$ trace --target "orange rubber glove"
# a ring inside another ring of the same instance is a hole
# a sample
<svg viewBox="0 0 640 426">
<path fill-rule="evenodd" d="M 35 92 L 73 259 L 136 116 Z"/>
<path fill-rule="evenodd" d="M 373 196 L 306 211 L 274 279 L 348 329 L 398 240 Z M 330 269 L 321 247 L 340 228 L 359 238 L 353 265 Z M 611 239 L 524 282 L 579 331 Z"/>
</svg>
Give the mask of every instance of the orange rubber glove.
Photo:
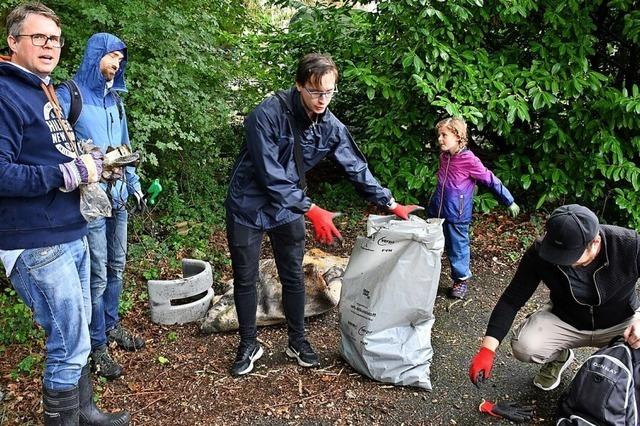
<svg viewBox="0 0 640 426">
<path fill-rule="evenodd" d="M 424 210 L 424 207 L 417 205 L 409 205 L 405 206 L 398 203 L 394 203 L 393 207 L 389 207 L 389 211 L 397 216 L 402 219 L 407 220 L 409 219 L 408 215 L 415 211 Z"/>
<path fill-rule="evenodd" d="M 333 244 L 335 237 L 342 241 L 342 236 L 333 223 L 333 218 L 341 215 L 341 213 L 335 213 L 323 209 L 314 204 L 311 207 L 305 214 L 310 220 L 314 228 L 316 240 L 326 244 Z"/>
</svg>

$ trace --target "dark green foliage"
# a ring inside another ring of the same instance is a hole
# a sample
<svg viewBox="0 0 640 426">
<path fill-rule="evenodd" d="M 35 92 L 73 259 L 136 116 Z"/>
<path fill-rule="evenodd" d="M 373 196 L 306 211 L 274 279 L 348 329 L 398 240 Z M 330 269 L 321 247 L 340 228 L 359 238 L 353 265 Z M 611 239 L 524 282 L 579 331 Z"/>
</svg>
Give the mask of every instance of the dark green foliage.
<svg viewBox="0 0 640 426">
<path fill-rule="evenodd" d="M 66 43 L 62 50 L 61 61 L 53 76 L 56 82 L 70 78 L 80 64 L 87 39 L 96 32 L 110 32 L 124 40 L 128 47 L 127 85 L 129 92 L 123 96 L 129 122 L 130 136 L 135 149 L 141 151 L 143 159 L 139 172 L 143 179 L 143 190 L 157 176 L 165 189 L 151 213 L 132 217 L 127 286 L 121 307 L 126 312 L 141 296 L 131 295 L 131 276 L 143 279 L 157 278 L 180 271 L 180 257 L 195 257 L 223 264 L 225 248 L 209 245 L 212 230 L 222 227 L 224 222 L 223 203 L 230 165 L 241 144 L 241 120 L 236 111 L 246 110 L 263 95 L 254 86 L 242 84 L 260 73 L 256 70 L 259 64 L 243 45 L 243 33 L 252 33 L 249 27 L 254 20 L 244 3 L 230 0 L 126 1 L 55 0 L 44 2 L 60 16 Z M 31 331 L 31 319 L 28 309 L 9 293 L 0 295 L 0 318 L 4 330 L 18 329 L 14 341 L 23 342 Z M 4 17 L 19 1 L 0 3 L 0 16 Z M 187 229 L 177 227 L 187 221 Z M 213 267 L 218 275 L 221 268 Z"/>
<path fill-rule="evenodd" d="M 20 301 L 15 291 L 9 287 L 4 287 L 0 293 L 0 345 L 7 345 L 13 343 L 26 343 L 34 339 L 42 338 L 43 334 L 41 328 L 33 328 L 33 321 L 31 312 L 27 306 Z M 4 286 L 6 284 L 3 279 L 0 285 Z"/>
<path fill-rule="evenodd" d="M 470 125 L 475 144 L 470 145 L 521 200 L 526 198 L 533 207 L 568 202 L 583 202 L 611 219 L 640 228 L 640 202 L 635 194 L 640 188 L 638 153 L 640 148 L 640 74 L 637 64 L 640 54 L 640 2 L 628 0 L 598 1 L 464 0 L 434 1 L 422 0 L 378 1 L 376 12 L 355 11 L 349 2 L 345 7 L 302 7 L 287 32 L 274 37 L 267 51 L 273 63 L 292 63 L 298 55 L 311 51 L 330 52 L 342 69 L 341 92 L 333 107 L 345 122 L 361 127 L 356 136 L 381 181 L 392 188 L 403 201 L 422 199 L 433 189 L 437 155 L 423 146 L 434 141 L 434 123 L 448 115 L 462 116 Z M 277 3 L 301 7 L 297 2 L 281 1 Z M 484 199 L 480 206 L 488 207 Z"/>
<path fill-rule="evenodd" d="M 227 161 L 219 159 L 235 155 L 240 144 L 239 119 L 233 119 L 236 109 L 242 109 L 245 101 L 254 102 L 250 96 L 240 96 L 238 83 L 252 75 L 254 65 L 244 60 L 240 36 L 250 22 L 242 2 L 227 0 L 206 1 L 202 0 L 172 1 L 147 0 L 127 2 L 112 0 L 97 2 L 88 0 L 68 1 L 62 0 L 46 2 L 61 17 L 63 32 L 67 40 L 60 63 L 54 74 L 56 82 L 68 78 L 75 72 L 81 60 L 88 37 L 97 32 L 110 32 L 124 40 L 128 47 L 127 85 L 129 92 L 124 97 L 129 123 L 130 136 L 135 148 L 143 153 L 143 163 L 139 173 L 145 178 L 160 177 L 164 186 L 175 184 L 176 192 L 182 194 L 188 203 L 197 197 L 199 202 L 212 194 L 213 187 L 226 181 Z M 3 4 L 0 8 L 0 16 L 9 11 L 14 4 Z"/>
</svg>

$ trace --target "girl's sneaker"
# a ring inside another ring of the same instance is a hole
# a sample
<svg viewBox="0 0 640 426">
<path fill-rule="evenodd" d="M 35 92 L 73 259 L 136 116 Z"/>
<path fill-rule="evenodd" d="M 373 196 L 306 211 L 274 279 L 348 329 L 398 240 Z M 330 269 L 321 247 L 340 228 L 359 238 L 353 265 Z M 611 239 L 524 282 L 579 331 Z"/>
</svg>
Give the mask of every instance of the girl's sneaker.
<svg viewBox="0 0 640 426">
<path fill-rule="evenodd" d="M 464 299 L 466 296 L 468 289 L 468 287 L 466 281 L 459 281 L 454 283 L 448 294 L 450 298 Z"/>
</svg>

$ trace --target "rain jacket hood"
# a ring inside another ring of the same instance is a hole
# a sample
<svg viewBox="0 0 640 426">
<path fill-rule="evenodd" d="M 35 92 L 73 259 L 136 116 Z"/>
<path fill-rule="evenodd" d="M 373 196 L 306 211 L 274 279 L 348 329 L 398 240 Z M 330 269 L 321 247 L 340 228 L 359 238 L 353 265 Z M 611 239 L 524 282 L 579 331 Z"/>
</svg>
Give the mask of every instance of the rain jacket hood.
<svg viewBox="0 0 640 426">
<path fill-rule="evenodd" d="M 107 33 L 97 33 L 90 37 L 87 43 L 83 59 L 79 68 L 73 79 L 78 83 L 102 95 L 106 84 L 106 80 L 100 71 L 100 60 L 107 54 L 116 51 L 121 51 L 124 56 L 119 69 L 114 77 L 112 89 L 121 92 L 126 92 L 125 78 L 124 78 L 128 57 L 126 46 L 122 40 L 115 36 Z"/>
</svg>

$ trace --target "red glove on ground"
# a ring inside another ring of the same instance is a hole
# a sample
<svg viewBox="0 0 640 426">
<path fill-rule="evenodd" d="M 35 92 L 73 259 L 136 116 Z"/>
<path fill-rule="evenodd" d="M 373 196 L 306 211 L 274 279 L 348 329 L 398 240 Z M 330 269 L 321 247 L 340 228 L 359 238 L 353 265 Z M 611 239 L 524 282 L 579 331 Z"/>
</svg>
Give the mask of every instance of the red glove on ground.
<svg viewBox="0 0 640 426">
<path fill-rule="evenodd" d="M 479 407 L 479 411 L 495 417 L 503 418 L 518 423 L 531 420 L 534 413 L 534 407 L 530 406 L 521 406 L 514 402 L 503 402 L 494 404 L 490 401 L 483 400 Z"/>
<path fill-rule="evenodd" d="M 342 241 L 342 237 L 340 233 L 334 225 L 332 219 L 342 214 L 328 211 L 321 208 L 314 204 L 311 207 L 305 214 L 310 220 L 315 230 L 315 238 L 322 243 L 333 244 L 334 236 Z"/>
<path fill-rule="evenodd" d="M 472 358 L 469 370 L 469 375 L 470 379 L 474 385 L 478 386 L 484 382 L 485 380 L 490 378 L 495 355 L 495 352 L 483 346 L 476 355 Z"/>
<path fill-rule="evenodd" d="M 424 207 L 417 205 L 409 205 L 405 206 L 395 202 L 395 206 L 393 208 L 389 208 L 389 211 L 397 216 L 402 219 L 408 220 L 408 215 L 413 212 L 420 210 L 424 210 Z"/>
</svg>

